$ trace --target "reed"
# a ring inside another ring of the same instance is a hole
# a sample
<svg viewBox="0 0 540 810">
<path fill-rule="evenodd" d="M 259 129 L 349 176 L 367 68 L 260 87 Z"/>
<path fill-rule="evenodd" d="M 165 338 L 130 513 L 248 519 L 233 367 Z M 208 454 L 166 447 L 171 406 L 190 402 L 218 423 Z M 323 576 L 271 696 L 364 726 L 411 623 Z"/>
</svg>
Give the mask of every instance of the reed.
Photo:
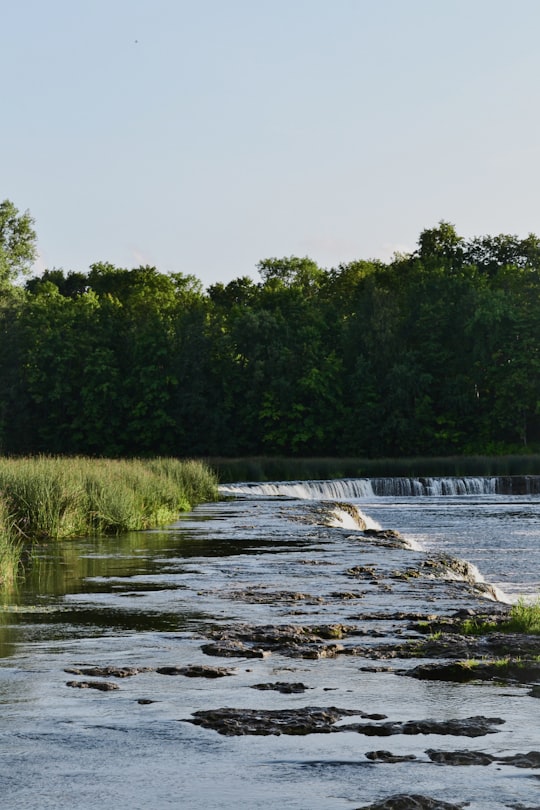
<svg viewBox="0 0 540 810">
<path fill-rule="evenodd" d="M 18 539 L 15 531 L 12 517 L 9 513 L 7 504 L 0 493 L 0 591 L 12 590 L 16 583 L 21 559 L 22 545 Z"/>
<path fill-rule="evenodd" d="M 157 527 L 175 520 L 179 513 L 204 500 L 214 500 L 217 496 L 217 482 L 214 474 L 200 462 L 169 460 L 161 466 L 158 460 L 121 460 L 49 457 L 15 459 L 0 459 L 0 490 L 5 507 L 11 516 L 15 533 L 31 541 L 67 538 L 84 534 L 113 533 Z"/>
<path fill-rule="evenodd" d="M 511 632 L 518 632 L 528 634 L 540 634 L 540 597 L 534 603 L 530 603 L 520 600 L 512 606 L 509 619 L 504 628 Z"/>
<path fill-rule="evenodd" d="M 485 621 L 477 619 L 468 619 L 463 622 L 460 629 L 465 635 L 484 635 L 495 632 L 520 633 L 530 635 L 540 635 L 540 596 L 535 602 L 529 603 L 522 599 L 512 605 L 508 617 L 501 621 Z"/>
</svg>

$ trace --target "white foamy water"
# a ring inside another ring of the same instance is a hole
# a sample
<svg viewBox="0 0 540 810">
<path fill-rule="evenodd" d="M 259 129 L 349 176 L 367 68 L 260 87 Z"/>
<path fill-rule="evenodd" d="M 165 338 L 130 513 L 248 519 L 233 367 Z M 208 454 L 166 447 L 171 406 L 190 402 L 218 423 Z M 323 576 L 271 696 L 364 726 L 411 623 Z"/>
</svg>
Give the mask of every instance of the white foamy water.
<svg viewBox="0 0 540 810">
<path fill-rule="evenodd" d="M 468 561 L 476 566 L 479 582 L 488 582 L 496 588 L 502 601 L 514 601 L 521 597 L 530 602 L 540 596 L 540 495 L 515 495 L 495 494 L 503 479 L 495 478 L 464 477 L 460 478 L 409 478 L 343 479 L 332 481 L 308 481 L 234 484 L 221 487 L 223 495 L 260 498 L 271 497 L 348 501 L 358 507 L 371 528 L 391 528 L 400 532 L 412 548 L 444 552 Z M 353 519 L 343 517 L 341 526 L 353 529 Z"/>
</svg>

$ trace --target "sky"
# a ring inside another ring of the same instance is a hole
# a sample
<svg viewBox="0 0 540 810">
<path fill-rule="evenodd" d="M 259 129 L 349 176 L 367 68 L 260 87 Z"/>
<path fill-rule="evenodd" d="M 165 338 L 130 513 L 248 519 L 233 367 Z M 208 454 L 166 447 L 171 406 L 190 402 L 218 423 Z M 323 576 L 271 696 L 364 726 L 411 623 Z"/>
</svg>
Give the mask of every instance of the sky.
<svg viewBox="0 0 540 810">
<path fill-rule="evenodd" d="M 445 220 L 453 223 L 461 236 L 539 233 L 540 145 L 540 2 L 534 0 L 203 0 L 0 0 L 0 67 L 4 77 L 0 105 L 0 200 L 8 199 L 35 219 L 39 254 L 33 273 L 54 268 L 85 272 L 93 262 L 108 261 L 122 268 L 150 264 L 161 271 L 196 275 L 205 286 L 245 276 L 258 280 L 257 262 L 267 257 L 308 256 L 327 269 L 358 259 L 390 259 L 395 252 L 413 252 L 421 231 Z"/>
</svg>

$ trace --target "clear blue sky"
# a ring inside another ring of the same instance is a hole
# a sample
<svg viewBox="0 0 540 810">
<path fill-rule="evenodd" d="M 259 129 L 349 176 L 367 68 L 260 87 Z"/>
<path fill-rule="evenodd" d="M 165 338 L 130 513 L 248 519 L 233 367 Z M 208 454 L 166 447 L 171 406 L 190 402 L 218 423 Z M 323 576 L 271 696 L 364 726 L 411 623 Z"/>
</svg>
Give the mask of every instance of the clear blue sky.
<svg viewBox="0 0 540 810">
<path fill-rule="evenodd" d="M 8 198 L 35 217 L 40 257 L 35 269 L 86 270 L 93 261 L 108 260 L 122 267 L 153 264 L 160 270 L 195 274 L 205 285 L 246 275 L 257 278 L 256 262 L 271 256 L 308 255 L 325 268 L 358 258 L 388 258 L 396 251 L 414 250 L 420 231 L 444 219 L 453 222 L 462 236 L 539 232 L 540 148 L 540 2 L 534 0 L 198 0 L 0 0 L 0 62 L 4 79 L 1 98 L 0 199 Z"/>
</svg>

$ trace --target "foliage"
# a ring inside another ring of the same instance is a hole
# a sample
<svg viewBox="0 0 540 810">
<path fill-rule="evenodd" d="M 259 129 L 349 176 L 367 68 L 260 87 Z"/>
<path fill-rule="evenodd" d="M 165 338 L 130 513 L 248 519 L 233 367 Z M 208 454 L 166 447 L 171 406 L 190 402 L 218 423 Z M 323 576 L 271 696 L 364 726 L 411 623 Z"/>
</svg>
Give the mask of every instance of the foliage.
<svg viewBox="0 0 540 810">
<path fill-rule="evenodd" d="M 52 269 L 26 283 L 24 291 L 12 284 L 0 297 L 0 451 L 11 454 L 71 454 L 112 457 L 323 457 L 364 460 L 532 454 L 540 452 L 540 240 L 532 234 L 524 239 L 505 234 L 463 239 L 452 224 L 443 221 L 420 234 L 417 251 L 384 262 L 359 260 L 326 270 L 307 257 L 268 258 L 259 262 L 260 282 L 243 276 L 227 284 L 214 284 L 206 293 L 193 275 L 163 274 L 153 267 L 119 268 L 107 262 L 93 264 L 87 273 Z M 5 202 L 3 212 L 22 227 L 17 250 L 6 259 L 9 239 L 0 232 L 0 255 L 10 264 L 3 277 L 7 284 L 31 257 L 33 233 L 29 216 L 22 217 Z"/>
<path fill-rule="evenodd" d="M 6 199 L 0 203 L 0 289 L 8 282 L 16 279 L 19 274 L 27 272 L 36 256 L 36 234 L 33 228 L 34 223 L 28 212 L 21 214 L 12 202 Z"/>
</svg>

